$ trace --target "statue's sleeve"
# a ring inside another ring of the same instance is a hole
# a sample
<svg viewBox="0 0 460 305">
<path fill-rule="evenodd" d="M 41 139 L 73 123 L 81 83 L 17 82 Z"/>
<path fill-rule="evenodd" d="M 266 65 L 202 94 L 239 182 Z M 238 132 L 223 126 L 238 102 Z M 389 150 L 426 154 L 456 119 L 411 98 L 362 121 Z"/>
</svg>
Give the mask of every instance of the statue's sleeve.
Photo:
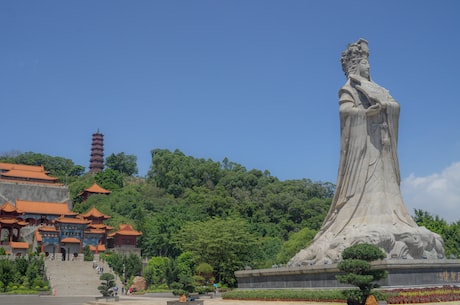
<svg viewBox="0 0 460 305">
<path fill-rule="evenodd" d="M 339 105 L 341 105 L 345 103 L 350 103 L 354 104 L 354 101 L 352 96 L 348 91 L 342 90 L 339 93 Z"/>
</svg>

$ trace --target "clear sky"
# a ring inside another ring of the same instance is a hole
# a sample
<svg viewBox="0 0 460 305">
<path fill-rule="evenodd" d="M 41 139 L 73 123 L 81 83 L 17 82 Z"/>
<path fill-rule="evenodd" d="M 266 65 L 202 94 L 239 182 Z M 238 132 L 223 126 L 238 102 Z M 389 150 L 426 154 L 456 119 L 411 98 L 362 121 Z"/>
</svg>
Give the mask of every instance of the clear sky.
<svg viewBox="0 0 460 305">
<path fill-rule="evenodd" d="M 0 112 L 2 125 L 0 153 L 15 150 L 40 153 L 72 159 L 75 163 L 88 167 L 92 134 L 99 129 L 104 135 L 105 155 L 122 152 L 137 156 L 141 176 L 146 174 L 151 164 L 151 150 L 156 148 L 177 149 L 194 157 L 222 161 L 225 157 L 250 169 L 268 170 L 281 180 L 306 178 L 335 183 L 339 158 L 338 90 L 345 82 L 339 59 L 346 46 L 362 37 L 369 41 L 372 80 L 388 89 L 401 106 L 399 154 L 404 199 L 410 212 L 415 208 L 423 209 L 450 221 L 460 220 L 460 103 L 458 91 L 460 84 L 460 0 L 371 1 L 241 0 L 223 1 L 107 1 L 0 1 Z"/>
</svg>

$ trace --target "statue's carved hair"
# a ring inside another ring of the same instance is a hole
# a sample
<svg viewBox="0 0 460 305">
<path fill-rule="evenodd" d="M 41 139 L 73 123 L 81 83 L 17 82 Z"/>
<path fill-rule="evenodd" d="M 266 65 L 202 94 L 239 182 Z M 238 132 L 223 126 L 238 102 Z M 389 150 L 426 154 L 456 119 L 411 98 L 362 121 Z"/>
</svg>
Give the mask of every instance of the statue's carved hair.
<svg viewBox="0 0 460 305">
<path fill-rule="evenodd" d="M 348 79 L 350 74 L 354 74 L 357 73 L 357 66 L 359 62 L 363 59 L 367 59 L 369 55 L 368 42 L 364 39 L 360 38 L 356 43 L 349 44 L 346 50 L 342 52 L 341 61 L 342 65 L 342 69 Z"/>
</svg>

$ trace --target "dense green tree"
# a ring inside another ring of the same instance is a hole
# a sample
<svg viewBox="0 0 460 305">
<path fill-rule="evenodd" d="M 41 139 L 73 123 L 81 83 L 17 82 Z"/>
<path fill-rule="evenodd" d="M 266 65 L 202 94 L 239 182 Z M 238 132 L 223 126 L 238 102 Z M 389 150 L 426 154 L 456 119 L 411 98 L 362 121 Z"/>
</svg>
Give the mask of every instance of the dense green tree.
<svg viewBox="0 0 460 305">
<path fill-rule="evenodd" d="M 42 257 L 31 255 L 26 258 L 22 257 L 18 257 L 13 260 L 6 258 L 0 259 L 0 292 L 6 292 L 12 290 L 14 286 L 23 286 L 29 289 L 42 288 L 46 286 L 47 284 L 45 277 L 44 261 Z"/>
<path fill-rule="evenodd" d="M 217 276 L 217 280 L 232 286 L 236 283 L 234 275 L 235 271 L 243 268 L 247 265 L 251 265 L 256 251 L 257 242 L 257 238 L 250 230 L 249 224 L 244 220 L 240 218 L 231 218 L 227 219 L 214 218 L 203 222 L 190 222 L 186 224 L 176 236 L 176 240 L 184 251 L 188 251 L 194 254 L 198 261 L 208 263 L 216 269 Z"/>
<path fill-rule="evenodd" d="M 152 285 L 157 286 L 168 283 L 168 270 L 172 263 L 171 259 L 167 257 L 152 257 L 149 261 L 144 271 L 144 275 L 147 285 L 148 286 Z"/>
<path fill-rule="evenodd" d="M 113 153 L 106 158 L 105 163 L 106 167 L 117 171 L 125 175 L 130 176 L 138 174 L 137 161 L 137 157 L 133 155 L 127 155 L 123 152 L 116 154 Z"/>
<path fill-rule="evenodd" d="M 205 186 L 212 189 L 220 177 L 220 163 L 211 160 L 197 159 L 184 155 L 181 151 L 177 150 L 172 153 L 168 150 L 160 149 L 156 149 L 151 152 L 152 156 L 152 165 L 147 177 L 155 182 L 158 187 L 166 189 L 167 192 L 177 197 L 181 196 L 187 188 L 192 188 L 196 186 Z"/>
<path fill-rule="evenodd" d="M 0 291 L 5 292 L 7 291 L 8 284 L 12 281 L 14 273 L 13 272 L 13 267 L 10 260 L 8 259 L 0 259 Z"/>
<path fill-rule="evenodd" d="M 285 264 L 297 253 L 302 249 L 306 248 L 311 240 L 313 239 L 317 231 L 315 231 L 307 227 L 305 227 L 299 231 L 291 233 L 288 240 L 284 242 L 280 250 L 276 256 L 278 262 Z"/>
<path fill-rule="evenodd" d="M 109 168 L 103 171 L 99 172 L 95 175 L 95 181 L 102 187 L 108 189 L 112 191 L 121 189 L 124 185 L 124 181 L 123 177 L 121 173 L 115 170 Z"/>
<path fill-rule="evenodd" d="M 142 274 L 142 262 L 140 257 L 133 253 L 131 253 L 128 255 L 123 255 L 115 253 L 110 252 L 103 256 L 109 265 L 120 278 L 122 278 L 125 282 L 132 277 L 137 276 Z"/>
<path fill-rule="evenodd" d="M 417 225 L 426 227 L 429 230 L 438 234 L 443 238 L 444 242 L 445 251 L 447 258 L 456 258 L 460 257 L 460 221 L 454 222 L 449 224 L 443 219 L 438 216 L 439 215 L 434 216 L 428 212 L 419 209 L 415 209 L 413 218 L 417 224 Z"/>
</svg>

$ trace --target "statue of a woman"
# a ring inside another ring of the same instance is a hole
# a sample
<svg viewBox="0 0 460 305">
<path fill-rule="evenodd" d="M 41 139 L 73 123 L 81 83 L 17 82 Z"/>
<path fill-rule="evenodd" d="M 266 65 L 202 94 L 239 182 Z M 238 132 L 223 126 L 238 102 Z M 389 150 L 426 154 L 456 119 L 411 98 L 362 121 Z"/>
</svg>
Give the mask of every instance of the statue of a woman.
<svg viewBox="0 0 460 305">
<path fill-rule="evenodd" d="M 329 263 L 338 261 L 343 249 L 356 243 L 366 242 L 377 245 L 385 251 L 389 257 L 410 258 L 435 258 L 443 255 L 443 243 L 440 236 L 416 225 L 404 205 L 400 190 L 400 173 L 397 155 L 398 126 L 400 106 L 391 96 L 387 90 L 370 80 L 369 54 L 367 41 L 361 39 L 356 43 L 351 44 L 342 54 L 342 66 L 348 81 L 339 91 L 341 143 L 341 149 L 336 191 L 330 210 L 320 231 L 307 249 L 302 250 L 289 263 Z"/>
</svg>

